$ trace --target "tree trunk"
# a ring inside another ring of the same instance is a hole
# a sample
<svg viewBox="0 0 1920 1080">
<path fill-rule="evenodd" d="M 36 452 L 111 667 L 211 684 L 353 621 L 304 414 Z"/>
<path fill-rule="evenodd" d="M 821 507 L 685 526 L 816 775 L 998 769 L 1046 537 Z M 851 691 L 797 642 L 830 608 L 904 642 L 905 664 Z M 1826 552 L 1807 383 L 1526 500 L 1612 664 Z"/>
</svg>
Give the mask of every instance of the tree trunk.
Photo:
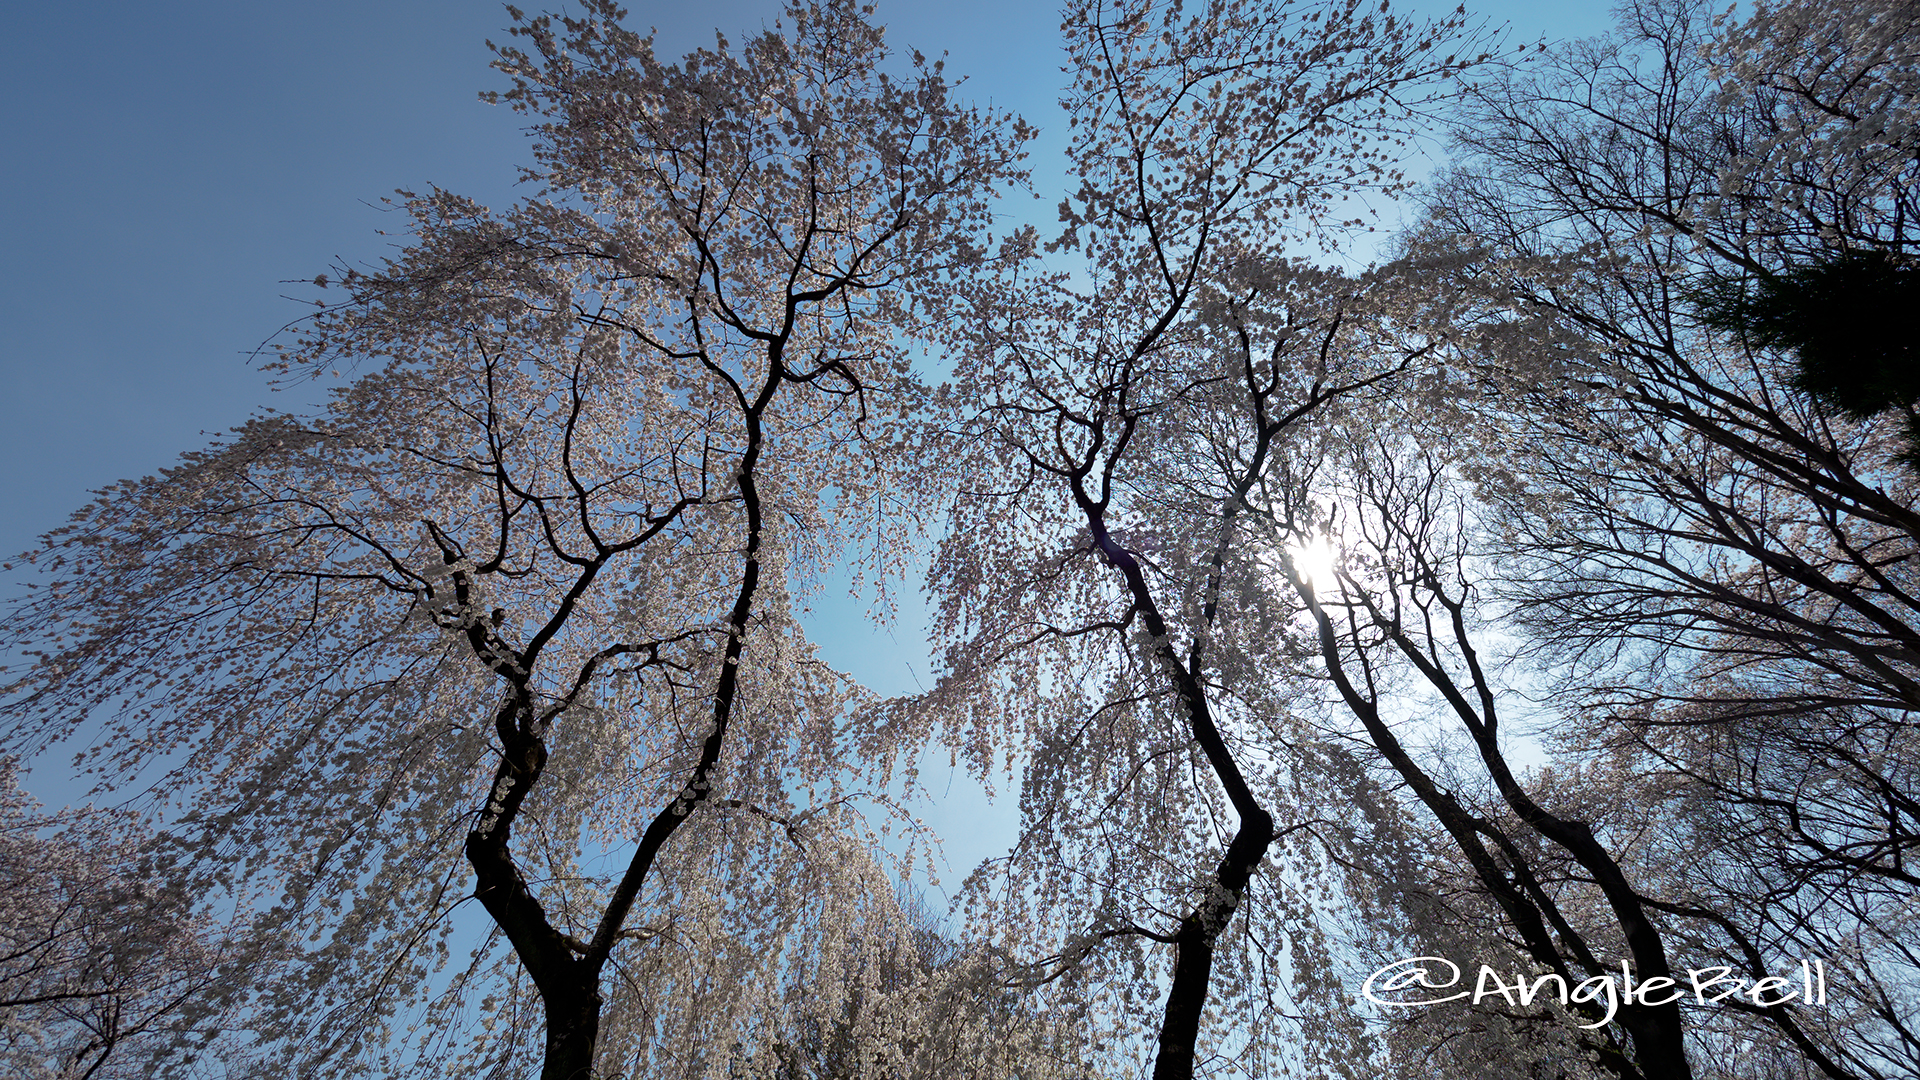
<svg viewBox="0 0 1920 1080">
<path fill-rule="evenodd" d="M 576 989 L 543 996 L 546 1024 L 545 1055 L 540 1080 L 591 1080 L 602 1000 L 598 985 L 597 971 L 590 973 L 581 969 L 579 982 L 586 984 Z"/>
<path fill-rule="evenodd" d="M 1152 1080 L 1190 1080 L 1194 1071 L 1198 1030 L 1209 988 L 1214 949 L 1211 937 L 1205 934 L 1198 918 L 1192 915 L 1185 919 L 1176 937 L 1176 960 L 1173 981 L 1168 993 Z"/>
<path fill-rule="evenodd" d="M 1214 875 L 1215 885 L 1209 896 L 1183 918 L 1175 936 L 1176 958 L 1159 1037 L 1153 1080 L 1191 1080 L 1195 1066 L 1198 1031 L 1209 992 L 1215 942 L 1230 922 L 1251 877 L 1274 839 L 1275 831 L 1272 815 L 1257 806 L 1251 808 Z"/>
</svg>

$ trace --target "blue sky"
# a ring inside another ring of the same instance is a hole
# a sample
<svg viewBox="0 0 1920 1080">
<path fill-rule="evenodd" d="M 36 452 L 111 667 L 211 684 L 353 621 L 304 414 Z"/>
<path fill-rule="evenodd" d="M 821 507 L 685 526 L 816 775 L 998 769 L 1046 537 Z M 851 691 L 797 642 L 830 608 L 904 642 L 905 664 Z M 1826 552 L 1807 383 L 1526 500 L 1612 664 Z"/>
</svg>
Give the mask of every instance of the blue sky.
<svg viewBox="0 0 1920 1080">
<path fill-rule="evenodd" d="M 321 397 L 315 388 L 274 394 L 246 356 L 304 309 L 282 297 L 283 281 L 310 279 L 337 261 L 376 261 L 394 241 L 375 232 L 398 223 L 375 207 L 394 188 L 438 185 L 500 206 L 512 199 L 516 164 L 528 157 L 518 115 L 477 101 L 479 91 L 503 88 L 484 42 L 504 39 L 505 8 L 489 0 L 179 0 L 106 0 L 86 4 L 12 3 L 0 49 L 5 158 L 0 174 L 0 502 L 0 548 L 19 553 L 104 483 L 154 471 L 265 405 L 294 410 Z M 882 0 L 878 12 L 894 43 L 949 55 L 949 74 L 967 74 L 972 97 L 1019 110 L 1049 134 L 1061 128 L 1052 110 L 1059 73 L 1056 8 L 1049 2 Z M 817 628 L 827 655 L 885 691 L 906 691 L 928 671 L 915 611 L 889 632 L 872 629 L 852 602 L 824 604 Z M 734 38 L 777 17 L 778 2 L 734 0 L 696 4 L 643 1 L 630 5 L 633 23 L 658 27 L 662 56 L 710 43 L 716 25 Z M 1596 4 L 1506 1 L 1469 8 L 1527 39 L 1586 36 L 1606 29 L 1608 10 Z M 1011 825 L 1007 810 L 987 814 L 973 785 L 960 778 L 940 819 L 975 821 L 986 828 L 948 831 L 956 878 Z M 1452 4 L 1396 3 L 1396 8 L 1440 14 Z"/>
</svg>

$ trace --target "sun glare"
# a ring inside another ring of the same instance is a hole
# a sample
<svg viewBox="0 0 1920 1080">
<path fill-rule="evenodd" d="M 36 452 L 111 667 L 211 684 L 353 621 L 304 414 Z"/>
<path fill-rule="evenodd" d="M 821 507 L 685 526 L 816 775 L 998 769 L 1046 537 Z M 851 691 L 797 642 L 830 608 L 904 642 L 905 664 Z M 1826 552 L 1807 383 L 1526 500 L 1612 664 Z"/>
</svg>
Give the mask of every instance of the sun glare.
<svg viewBox="0 0 1920 1080">
<path fill-rule="evenodd" d="M 1295 572 L 1317 592 L 1330 588 L 1336 582 L 1336 560 L 1334 548 L 1329 537 L 1323 533 L 1289 545 L 1288 554 Z"/>
</svg>

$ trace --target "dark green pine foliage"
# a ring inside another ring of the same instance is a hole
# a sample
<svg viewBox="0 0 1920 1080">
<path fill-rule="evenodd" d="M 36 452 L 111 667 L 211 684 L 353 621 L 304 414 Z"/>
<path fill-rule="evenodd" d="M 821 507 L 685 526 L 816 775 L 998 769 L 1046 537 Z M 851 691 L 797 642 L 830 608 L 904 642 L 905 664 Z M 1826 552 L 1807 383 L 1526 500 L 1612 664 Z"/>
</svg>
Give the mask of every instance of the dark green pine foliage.
<svg viewBox="0 0 1920 1080">
<path fill-rule="evenodd" d="M 1920 358 L 1913 343 L 1920 315 L 1920 272 L 1908 261 L 1877 252 L 1850 252 L 1764 277 L 1726 285 L 1706 296 L 1700 308 L 1706 324 L 1744 335 L 1751 346 L 1792 351 L 1798 362 L 1791 384 L 1839 413 L 1861 420 L 1896 409 L 1904 415 L 1906 446 L 1900 457 L 1910 466 L 1920 466 Z"/>
</svg>

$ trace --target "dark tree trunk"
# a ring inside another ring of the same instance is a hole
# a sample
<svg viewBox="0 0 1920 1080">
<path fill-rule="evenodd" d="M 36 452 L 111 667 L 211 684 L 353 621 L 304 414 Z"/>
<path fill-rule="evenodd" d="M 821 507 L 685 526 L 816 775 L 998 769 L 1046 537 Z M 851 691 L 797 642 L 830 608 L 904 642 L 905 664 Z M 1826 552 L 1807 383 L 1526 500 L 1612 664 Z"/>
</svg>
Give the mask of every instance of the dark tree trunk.
<svg viewBox="0 0 1920 1080">
<path fill-rule="evenodd" d="M 1217 938 L 1226 928 L 1251 878 L 1272 842 L 1275 832 L 1272 815 L 1256 807 L 1244 820 L 1214 876 L 1215 887 L 1212 893 L 1183 918 L 1174 938 L 1176 958 L 1159 1037 L 1153 1080 L 1191 1080 L 1195 1068 L 1198 1032 L 1208 994 Z"/>
<path fill-rule="evenodd" d="M 1158 1040 L 1158 1053 L 1154 1064 L 1153 1080 L 1186 1080 L 1193 1075 L 1199 1025 L 1208 993 L 1214 953 L 1213 941 L 1202 929 L 1197 918 L 1188 916 L 1176 937 L 1176 964 Z"/>
<path fill-rule="evenodd" d="M 1074 493 L 1100 550 L 1124 579 L 1136 612 L 1157 644 L 1156 653 L 1174 689 L 1177 706 L 1185 714 L 1191 734 L 1240 817 L 1239 828 L 1213 874 L 1208 892 L 1183 919 L 1173 936 L 1176 952 L 1174 972 L 1159 1036 L 1153 1080 L 1192 1080 L 1198 1032 L 1209 992 L 1215 942 L 1227 926 L 1275 836 L 1274 818 L 1258 801 L 1217 726 L 1197 671 L 1202 656 L 1197 642 L 1185 664 L 1173 648 L 1168 628 L 1136 556 L 1113 539 L 1105 526 L 1104 507 L 1076 485 Z M 1210 598 L 1205 611 L 1210 622 L 1216 609 Z"/>
<path fill-rule="evenodd" d="M 591 1080 L 602 1002 L 596 971 L 589 982 L 576 991 L 543 997 L 546 1025 L 545 1057 L 540 1080 Z"/>
</svg>

